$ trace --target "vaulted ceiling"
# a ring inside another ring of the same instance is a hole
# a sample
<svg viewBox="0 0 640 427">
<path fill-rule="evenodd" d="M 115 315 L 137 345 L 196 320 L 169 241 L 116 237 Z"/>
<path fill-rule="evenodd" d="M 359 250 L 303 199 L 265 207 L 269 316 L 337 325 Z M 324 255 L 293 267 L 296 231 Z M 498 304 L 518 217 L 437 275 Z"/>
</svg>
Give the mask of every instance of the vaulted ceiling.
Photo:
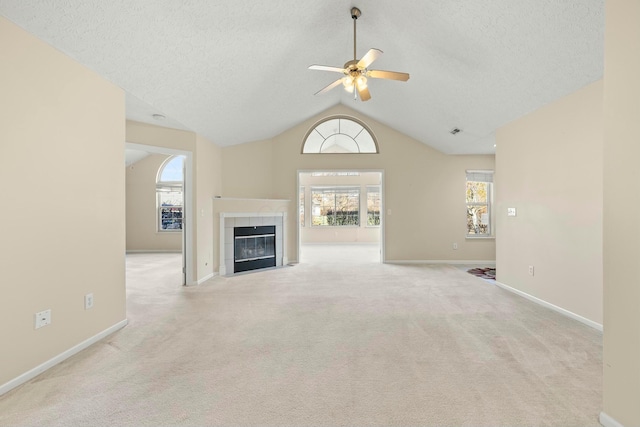
<svg viewBox="0 0 640 427">
<path fill-rule="evenodd" d="M 0 14 L 126 90 L 128 119 L 195 131 L 220 146 L 268 139 L 340 102 L 443 152 L 454 154 L 493 153 L 496 128 L 603 77 L 604 0 L 426 0 L 362 1 L 324 0 L 320 1 L 190 0 L 0 0 Z M 313 94 L 340 76 L 333 73 L 306 69 L 313 64 L 340 66 L 353 58 L 353 23 L 349 10 L 356 5 L 363 12 L 357 23 L 357 58 L 373 47 L 385 52 L 370 68 L 411 73 L 410 81 L 370 80 L 371 101 L 357 101 L 340 87 L 318 97 Z M 167 116 L 163 122 L 154 121 L 154 114 Z M 462 130 L 454 136 L 450 132 L 454 127 Z"/>
</svg>

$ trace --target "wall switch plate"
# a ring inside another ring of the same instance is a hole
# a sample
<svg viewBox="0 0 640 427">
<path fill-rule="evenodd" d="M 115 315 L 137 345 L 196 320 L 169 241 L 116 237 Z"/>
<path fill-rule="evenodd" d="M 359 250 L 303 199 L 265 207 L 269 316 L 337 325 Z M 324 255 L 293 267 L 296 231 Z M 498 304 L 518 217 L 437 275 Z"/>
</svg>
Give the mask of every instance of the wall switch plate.
<svg viewBox="0 0 640 427">
<path fill-rule="evenodd" d="M 458 249 L 458 245 L 457 243 L 453 243 L 453 250 L 457 250 Z"/>
<path fill-rule="evenodd" d="M 90 293 L 85 295 L 84 300 L 85 306 L 85 310 L 91 309 L 93 307 L 94 301 L 93 293 Z"/>
<path fill-rule="evenodd" d="M 510 216 L 515 217 L 516 215 L 516 208 L 507 208 L 507 216 Z"/>
<path fill-rule="evenodd" d="M 534 276 L 534 267 L 535 266 L 531 265 L 528 267 L 528 271 L 529 275 Z"/>
<path fill-rule="evenodd" d="M 35 314 L 35 329 L 38 329 L 50 324 L 51 322 L 51 309 L 47 309 L 47 310 L 42 311 Z"/>
</svg>

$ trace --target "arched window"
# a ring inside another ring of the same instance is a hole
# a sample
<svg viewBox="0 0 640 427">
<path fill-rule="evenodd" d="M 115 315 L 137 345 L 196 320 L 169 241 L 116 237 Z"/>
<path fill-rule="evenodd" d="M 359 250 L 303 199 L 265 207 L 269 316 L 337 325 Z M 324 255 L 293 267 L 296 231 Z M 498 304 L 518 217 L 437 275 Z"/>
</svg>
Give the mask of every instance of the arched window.
<svg viewBox="0 0 640 427">
<path fill-rule="evenodd" d="M 378 145 L 371 131 L 367 128 L 365 124 L 353 118 L 339 116 L 327 118 L 312 127 L 306 135 L 304 141 L 302 151 L 303 154 L 320 153 L 378 153 Z"/>
<path fill-rule="evenodd" d="M 158 222 L 158 231 L 181 231 L 183 227 L 183 180 L 184 156 L 171 156 L 160 167 L 158 171 L 156 183 Z"/>
</svg>

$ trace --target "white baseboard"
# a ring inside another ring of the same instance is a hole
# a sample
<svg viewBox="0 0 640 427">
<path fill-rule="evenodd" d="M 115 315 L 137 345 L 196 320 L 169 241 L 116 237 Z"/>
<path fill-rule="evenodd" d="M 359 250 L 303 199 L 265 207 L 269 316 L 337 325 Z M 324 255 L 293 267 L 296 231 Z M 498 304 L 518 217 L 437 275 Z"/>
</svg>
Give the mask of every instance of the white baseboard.
<svg viewBox="0 0 640 427">
<path fill-rule="evenodd" d="M 112 326 L 92 337 L 84 341 L 30 370 L 0 386 L 0 396 L 21 385 L 61 362 L 76 354 L 109 335 L 121 329 L 127 325 L 128 320 L 126 319 Z"/>
<path fill-rule="evenodd" d="M 212 278 L 216 276 L 218 274 L 214 272 L 213 272 L 208 275 L 200 279 L 195 283 L 198 285 L 199 285 Z"/>
<path fill-rule="evenodd" d="M 578 321 L 584 324 L 602 332 L 603 330 L 603 325 L 586 318 L 570 311 L 550 303 L 546 301 L 509 286 L 495 280 L 496 285 L 502 288 L 543 306 Z"/>
<path fill-rule="evenodd" d="M 620 423 L 616 420 L 604 412 L 600 412 L 599 419 L 600 424 L 601 424 L 605 427 L 625 427 Z"/>
<path fill-rule="evenodd" d="M 448 265 L 469 264 L 475 265 L 476 264 L 488 265 L 491 266 L 496 264 L 496 260 L 385 260 L 385 263 L 390 264 L 444 264 Z"/>
</svg>

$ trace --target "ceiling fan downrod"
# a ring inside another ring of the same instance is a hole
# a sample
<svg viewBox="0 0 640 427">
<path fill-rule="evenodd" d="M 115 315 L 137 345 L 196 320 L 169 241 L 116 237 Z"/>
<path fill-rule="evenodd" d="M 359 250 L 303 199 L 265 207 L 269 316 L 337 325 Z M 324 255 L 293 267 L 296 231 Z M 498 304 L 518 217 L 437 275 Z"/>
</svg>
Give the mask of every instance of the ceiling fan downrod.
<svg viewBox="0 0 640 427">
<path fill-rule="evenodd" d="M 361 12 L 357 7 L 353 7 L 351 10 L 351 16 L 353 20 L 354 28 L 354 52 L 353 57 L 355 62 L 357 58 L 356 53 L 356 23 L 357 19 L 361 16 Z"/>
</svg>

